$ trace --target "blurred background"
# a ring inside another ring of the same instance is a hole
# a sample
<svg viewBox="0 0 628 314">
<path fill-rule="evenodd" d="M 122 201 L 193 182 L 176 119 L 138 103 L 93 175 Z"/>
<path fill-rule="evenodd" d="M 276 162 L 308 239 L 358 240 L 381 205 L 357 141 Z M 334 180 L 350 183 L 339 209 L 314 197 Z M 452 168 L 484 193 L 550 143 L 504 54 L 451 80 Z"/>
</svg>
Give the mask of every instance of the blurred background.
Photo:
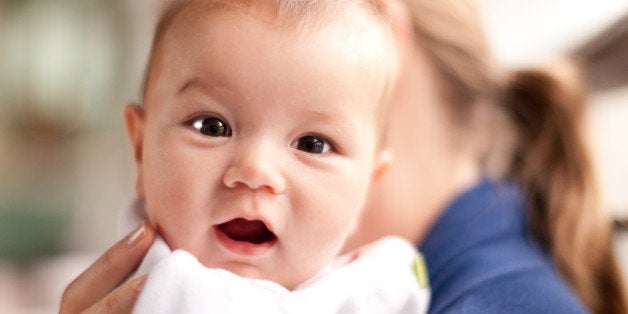
<svg viewBox="0 0 628 314">
<path fill-rule="evenodd" d="M 66 285 L 118 238 L 116 227 L 119 213 L 132 197 L 134 174 L 131 152 L 125 137 L 122 109 L 126 102 L 138 100 L 141 81 L 160 0 L 0 0 L 0 313 L 52 313 L 57 311 L 61 293 Z M 616 220 L 616 242 L 622 267 L 628 271 L 628 233 L 624 231 L 628 214 L 628 0 L 527 0 L 479 0 L 489 39 L 500 61 L 507 66 L 516 67 L 540 64 L 561 55 L 576 56 L 583 64 L 592 90 L 587 127 L 604 196 L 604 206 L 610 216 Z"/>
</svg>

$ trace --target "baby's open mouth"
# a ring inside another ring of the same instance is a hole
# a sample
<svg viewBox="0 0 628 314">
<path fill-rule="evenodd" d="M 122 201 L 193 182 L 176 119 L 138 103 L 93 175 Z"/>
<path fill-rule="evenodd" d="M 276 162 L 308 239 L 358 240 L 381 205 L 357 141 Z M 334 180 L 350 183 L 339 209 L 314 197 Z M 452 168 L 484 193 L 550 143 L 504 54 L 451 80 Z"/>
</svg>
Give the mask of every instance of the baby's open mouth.
<svg viewBox="0 0 628 314">
<path fill-rule="evenodd" d="M 260 244 L 273 241 L 277 238 L 273 232 L 271 232 L 263 222 L 259 220 L 247 220 L 243 218 L 237 218 L 217 226 L 218 229 L 231 239 L 235 241 L 249 242 L 255 244 Z"/>
</svg>

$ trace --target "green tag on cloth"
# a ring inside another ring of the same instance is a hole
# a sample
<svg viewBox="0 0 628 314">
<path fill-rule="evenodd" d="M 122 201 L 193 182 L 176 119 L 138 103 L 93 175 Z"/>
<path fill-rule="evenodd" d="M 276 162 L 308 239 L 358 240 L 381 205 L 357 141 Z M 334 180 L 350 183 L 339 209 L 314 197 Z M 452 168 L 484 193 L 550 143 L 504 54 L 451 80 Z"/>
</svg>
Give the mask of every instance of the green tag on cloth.
<svg viewBox="0 0 628 314">
<path fill-rule="evenodd" d="M 429 288 L 429 280 L 427 268 L 424 257 L 421 253 L 417 253 L 413 262 L 412 269 L 418 283 L 421 288 Z"/>
</svg>

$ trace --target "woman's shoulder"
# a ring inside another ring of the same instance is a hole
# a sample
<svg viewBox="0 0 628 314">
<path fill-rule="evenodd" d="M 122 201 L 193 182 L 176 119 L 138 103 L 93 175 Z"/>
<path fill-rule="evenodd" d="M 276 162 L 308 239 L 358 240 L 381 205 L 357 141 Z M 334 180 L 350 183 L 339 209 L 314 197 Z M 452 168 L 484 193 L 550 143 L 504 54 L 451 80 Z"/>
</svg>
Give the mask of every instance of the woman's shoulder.
<svg viewBox="0 0 628 314">
<path fill-rule="evenodd" d="M 529 269 L 516 271 L 479 283 L 448 304 L 441 304 L 440 308 L 433 308 L 433 312 L 444 313 L 587 313 L 587 311 L 566 285 L 552 273 L 542 269 Z"/>
<path fill-rule="evenodd" d="M 433 298 L 430 312 L 438 313 L 445 312 L 482 313 L 527 312 L 575 313 L 586 312 L 567 284 L 558 274 L 550 259 L 535 241 L 530 238 L 527 226 L 524 201 L 517 184 L 484 180 L 452 203 L 446 210 L 427 235 L 420 247 L 426 258 L 431 284 Z"/>
<path fill-rule="evenodd" d="M 551 262 L 533 243 L 516 243 L 506 239 L 503 243 L 489 243 L 472 247 L 455 257 L 435 272 L 430 271 L 433 297 L 431 312 L 438 313 L 444 312 L 483 313 L 586 313 L 585 309 L 565 281 L 561 278 Z"/>
</svg>

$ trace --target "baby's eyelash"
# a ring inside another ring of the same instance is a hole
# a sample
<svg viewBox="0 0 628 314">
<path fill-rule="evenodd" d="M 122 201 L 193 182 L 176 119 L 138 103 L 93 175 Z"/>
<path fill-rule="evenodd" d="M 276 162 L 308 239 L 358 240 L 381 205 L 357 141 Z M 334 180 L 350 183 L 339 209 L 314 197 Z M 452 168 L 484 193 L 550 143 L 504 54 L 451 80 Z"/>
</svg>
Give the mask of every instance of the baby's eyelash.
<svg viewBox="0 0 628 314">
<path fill-rule="evenodd" d="M 292 144 L 293 147 L 304 152 L 316 155 L 323 154 L 333 153 L 338 152 L 337 147 L 334 142 L 333 142 L 326 137 L 316 134 L 308 134 L 300 137 Z"/>
<path fill-rule="evenodd" d="M 202 116 L 197 116 L 189 120 L 188 124 L 192 126 L 196 130 L 200 133 L 205 136 L 212 137 L 230 137 L 232 133 L 231 128 L 228 123 L 224 121 L 224 119 L 215 116 L 209 115 L 200 115 Z"/>
</svg>

